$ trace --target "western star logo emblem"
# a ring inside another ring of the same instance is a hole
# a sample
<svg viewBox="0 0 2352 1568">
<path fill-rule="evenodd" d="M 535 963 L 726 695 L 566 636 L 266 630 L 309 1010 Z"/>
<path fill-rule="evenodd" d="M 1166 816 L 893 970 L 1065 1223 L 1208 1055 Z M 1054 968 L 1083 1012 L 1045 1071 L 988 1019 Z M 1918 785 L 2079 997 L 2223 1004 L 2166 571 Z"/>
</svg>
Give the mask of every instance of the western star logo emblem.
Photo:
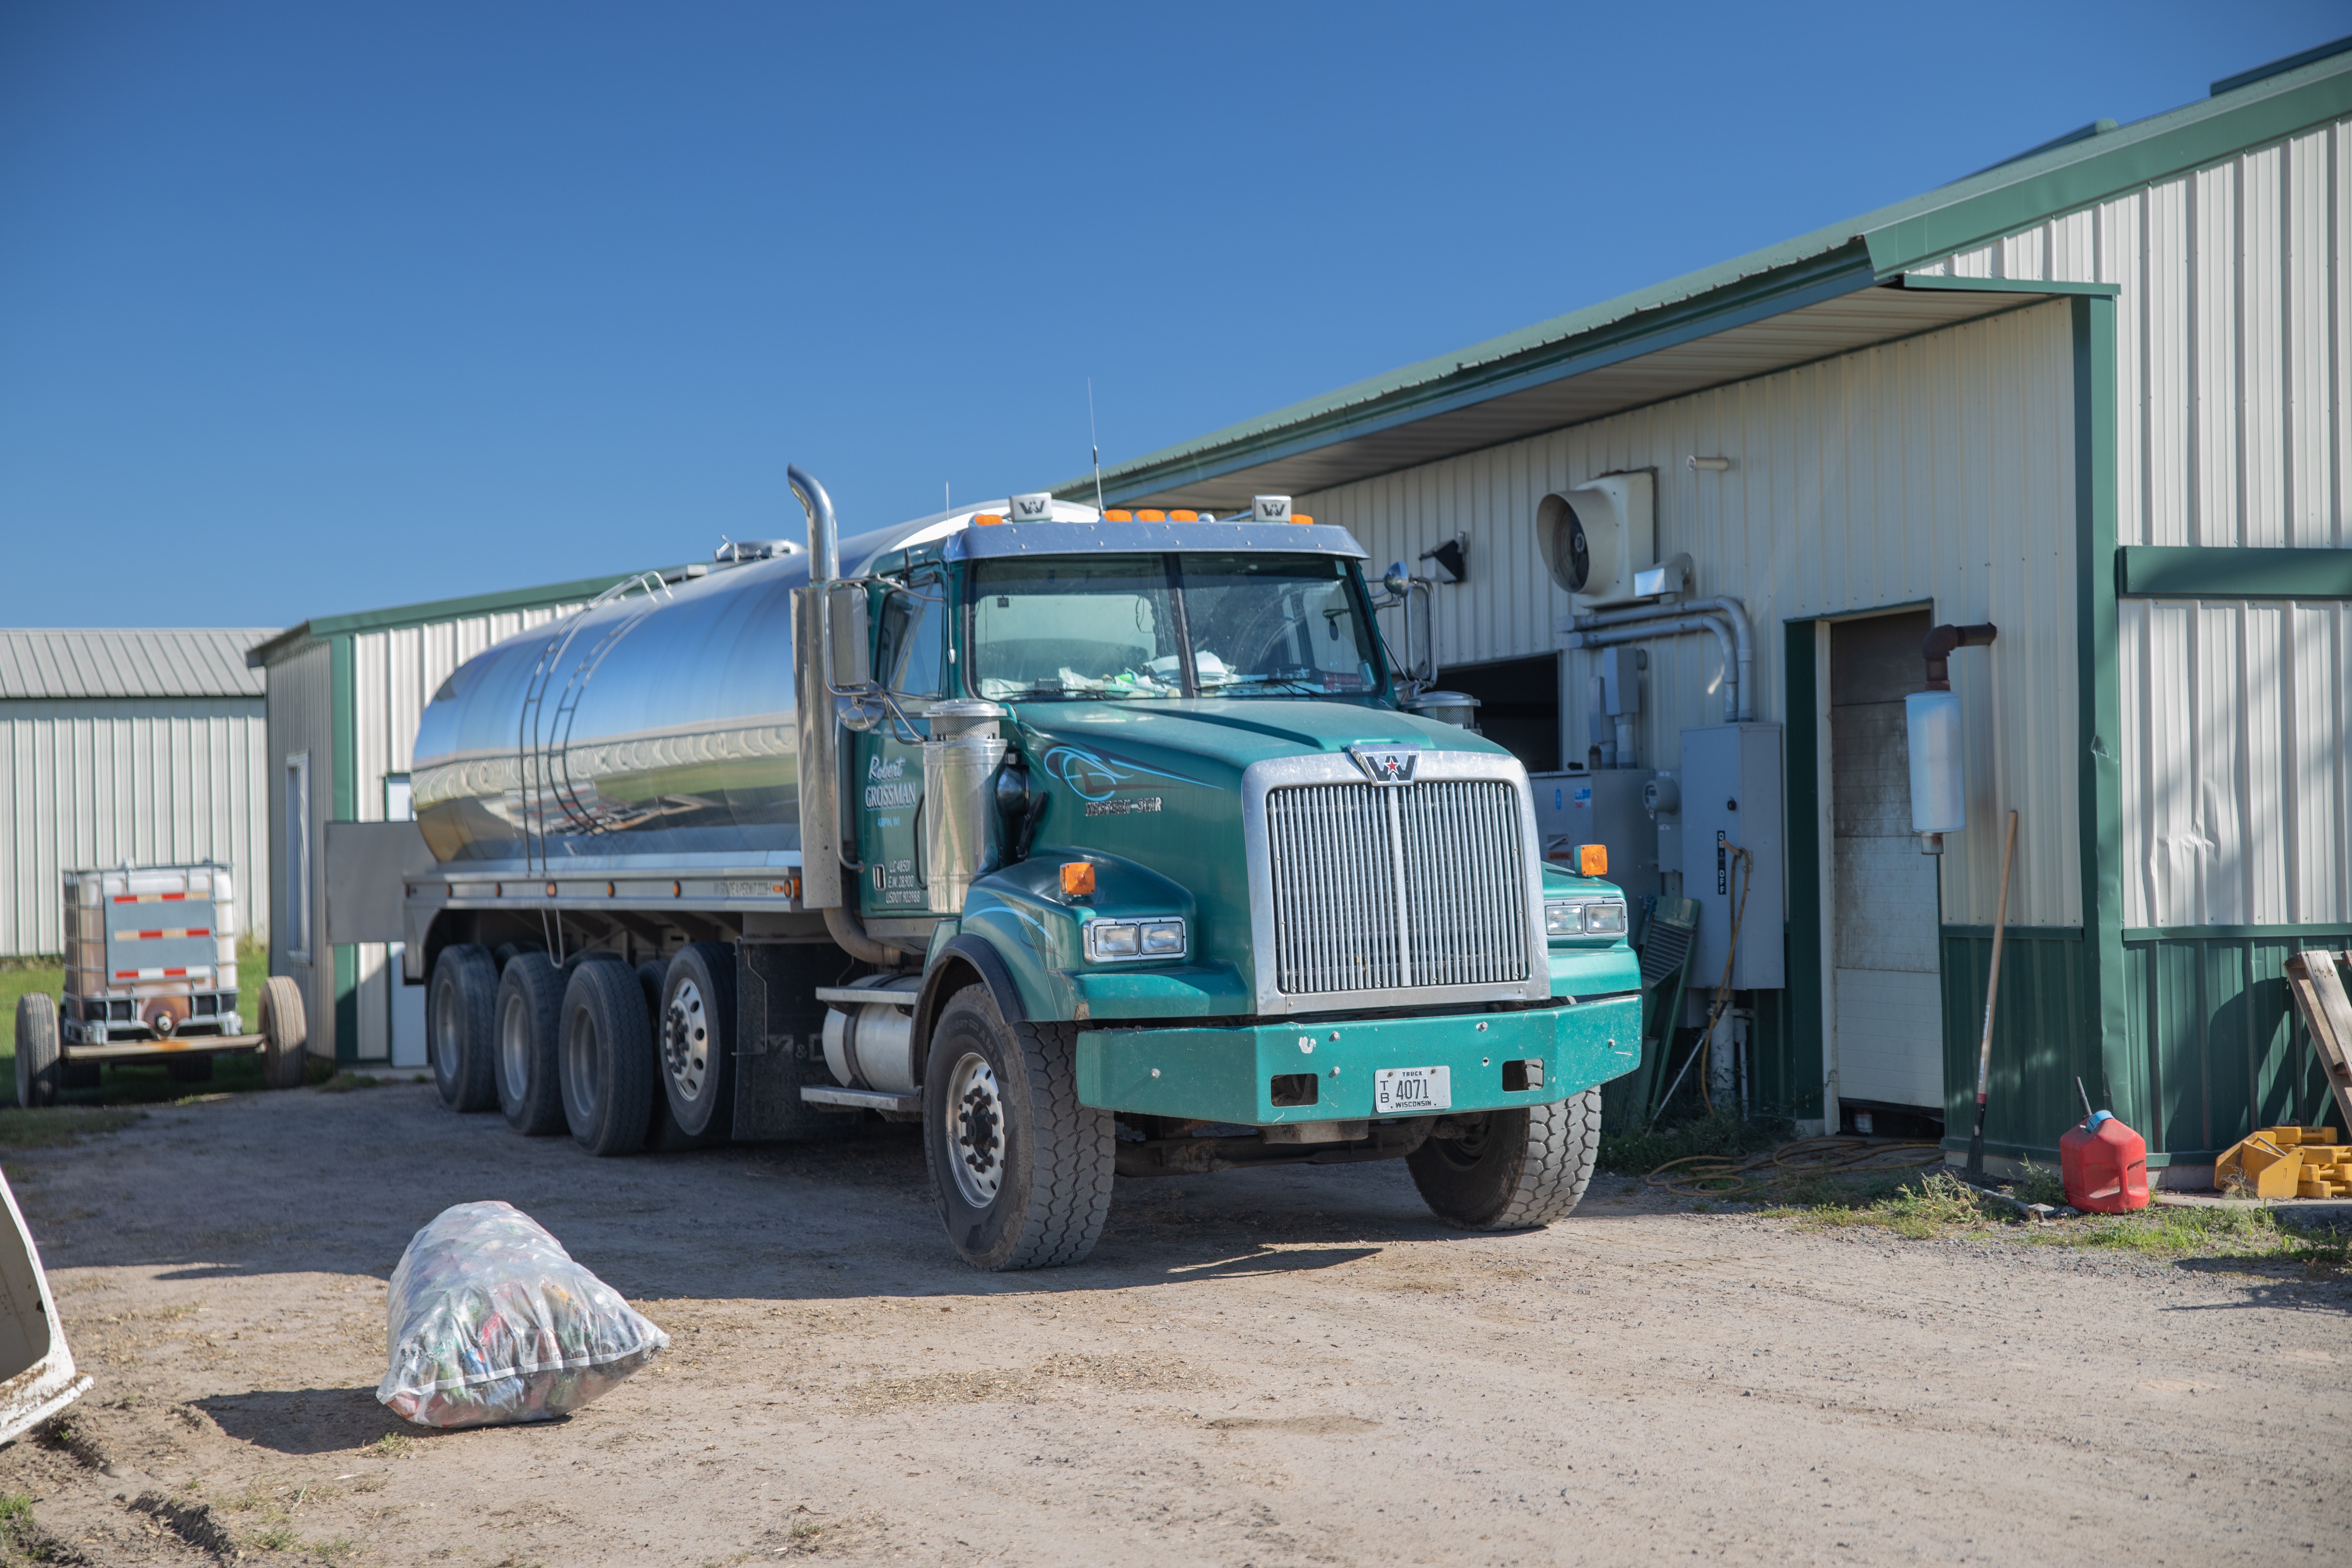
<svg viewBox="0 0 2352 1568">
<path fill-rule="evenodd" d="M 1404 784 L 1412 783 L 1420 752 L 1416 748 L 1376 748 L 1351 746 L 1348 753 L 1371 782 L 1377 784 Z"/>
</svg>

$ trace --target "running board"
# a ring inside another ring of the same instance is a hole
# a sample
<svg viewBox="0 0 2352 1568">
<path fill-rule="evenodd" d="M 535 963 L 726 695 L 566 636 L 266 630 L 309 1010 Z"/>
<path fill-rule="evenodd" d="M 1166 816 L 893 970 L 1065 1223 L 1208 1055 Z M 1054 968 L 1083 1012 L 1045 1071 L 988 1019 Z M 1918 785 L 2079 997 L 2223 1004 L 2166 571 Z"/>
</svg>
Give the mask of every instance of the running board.
<svg viewBox="0 0 2352 1568">
<path fill-rule="evenodd" d="M 879 1090 L 816 1086 L 803 1086 L 800 1095 L 805 1103 L 852 1110 L 870 1110 L 887 1112 L 919 1113 L 923 1100 L 919 1094 L 898 1094 Z"/>
</svg>

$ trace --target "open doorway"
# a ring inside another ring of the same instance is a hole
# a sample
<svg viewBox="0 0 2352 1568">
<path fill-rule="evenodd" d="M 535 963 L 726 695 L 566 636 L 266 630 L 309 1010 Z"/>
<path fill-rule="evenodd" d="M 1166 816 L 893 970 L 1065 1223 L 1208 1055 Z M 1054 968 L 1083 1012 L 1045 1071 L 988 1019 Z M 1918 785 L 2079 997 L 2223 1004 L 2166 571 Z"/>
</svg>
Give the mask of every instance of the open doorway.
<svg viewBox="0 0 2352 1568">
<path fill-rule="evenodd" d="M 1517 659 L 1443 668 L 1438 684 L 1445 689 L 1462 692 L 1480 700 L 1475 719 L 1483 734 L 1512 752 L 1532 773 L 1555 772 L 1561 767 L 1559 694 L 1560 681 L 1559 658 L 1556 654 Z"/>
<path fill-rule="evenodd" d="M 1921 609 L 1837 622 L 1830 627 L 1830 787 L 1832 805 L 1833 1008 L 1839 1099 L 1847 1118 L 1872 1111 L 1882 1133 L 1892 1112 L 1908 1131 L 1915 1118 L 1941 1118 L 1944 1101 L 1939 948 L 1940 917 L 1937 861 L 1923 853 L 1911 828 L 1905 697 L 1925 680 L 1921 647 L 1933 616 Z"/>
</svg>

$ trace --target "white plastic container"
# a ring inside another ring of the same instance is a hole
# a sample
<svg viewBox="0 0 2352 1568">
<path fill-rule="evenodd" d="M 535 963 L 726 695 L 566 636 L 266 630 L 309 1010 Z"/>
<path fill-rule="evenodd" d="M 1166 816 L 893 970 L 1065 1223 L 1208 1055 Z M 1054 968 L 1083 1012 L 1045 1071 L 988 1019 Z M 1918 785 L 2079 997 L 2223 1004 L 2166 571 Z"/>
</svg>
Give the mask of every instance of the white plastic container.
<svg viewBox="0 0 2352 1568">
<path fill-rule="evenodd" d="M 1913 830 L 1925 836 L 1958 832 L 1966 826 L 1962 763 L 1960 705 L 1957 694 L 1947 690 L 1910 693 L 1906 699 Z"/>
</svg>

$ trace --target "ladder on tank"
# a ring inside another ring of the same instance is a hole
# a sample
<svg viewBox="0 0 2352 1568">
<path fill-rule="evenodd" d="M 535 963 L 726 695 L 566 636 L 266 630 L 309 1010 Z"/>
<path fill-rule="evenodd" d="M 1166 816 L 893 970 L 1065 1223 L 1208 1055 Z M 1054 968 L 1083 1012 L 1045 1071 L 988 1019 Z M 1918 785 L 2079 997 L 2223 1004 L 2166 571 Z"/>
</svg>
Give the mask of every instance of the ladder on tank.
<svg viewBox="0 0 2352 1568">
<path fill-rule="evenodd" d="M 562 636 L 545 644 L 529 681 L 518 721 L 519 811 L 525 868 L 545 873 L 550 868 L 547 846 L 550 809 L 560 809 L 567 821 L 584 833 L 599 831 L 593 814 L 581 802 L 566 760 L 572 724 L 589 679 L 615 644 L 651 613 L 657 596 L 674 598 L 674 593 L 657 574 L 646 572 L 609 585 L 572 617 Z M 571 666 L 552 714 L 543 725 L 548 685 L 593 612 L 641 588 L 646 596 L 643 607 L 608 626 L 578 664 Z"/>
</svg>

